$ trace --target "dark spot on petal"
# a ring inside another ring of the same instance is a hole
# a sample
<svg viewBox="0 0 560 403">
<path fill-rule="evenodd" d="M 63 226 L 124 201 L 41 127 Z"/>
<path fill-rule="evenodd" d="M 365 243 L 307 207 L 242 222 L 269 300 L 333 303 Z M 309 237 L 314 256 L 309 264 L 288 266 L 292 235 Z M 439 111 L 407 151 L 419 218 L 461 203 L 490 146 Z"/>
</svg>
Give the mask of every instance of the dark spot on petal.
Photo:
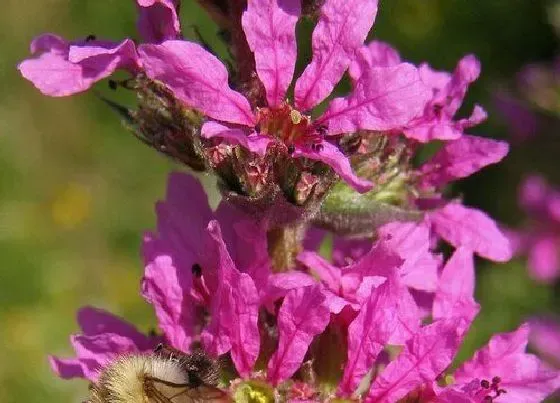
<svg viewBox="0 0 560 403">
<path fill-rule="evenodd" d="M 193 264 L 191 269 L 192 273 L 195 277 L 201 277 L 202 273 L 202 269 L 201 267 L 198 263 L 194 263 L 196 264 Z"/>
</svg>

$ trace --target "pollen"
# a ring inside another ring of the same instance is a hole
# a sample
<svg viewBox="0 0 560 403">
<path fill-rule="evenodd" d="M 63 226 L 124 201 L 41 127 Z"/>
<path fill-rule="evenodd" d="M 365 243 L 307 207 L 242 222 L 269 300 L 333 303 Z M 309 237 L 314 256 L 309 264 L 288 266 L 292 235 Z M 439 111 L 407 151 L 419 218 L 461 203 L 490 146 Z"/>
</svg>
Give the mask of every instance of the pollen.
<svg viewBox="0 0 560 403">
<path fill-rule="evenodd" d="M 303 120 L 303 116 L 302 115 L 299 111 L 295 110 L 291 110 L 290 113 L 290 117 L 294 125 L 298 125 Z"/>
</svg>

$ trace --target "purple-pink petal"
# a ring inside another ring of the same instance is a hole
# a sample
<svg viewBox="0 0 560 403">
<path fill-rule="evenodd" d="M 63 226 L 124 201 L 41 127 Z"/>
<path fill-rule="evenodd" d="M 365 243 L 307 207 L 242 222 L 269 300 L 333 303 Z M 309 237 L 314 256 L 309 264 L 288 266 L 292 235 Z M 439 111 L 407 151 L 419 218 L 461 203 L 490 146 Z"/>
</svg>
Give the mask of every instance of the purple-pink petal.
<svg viewBox="0 0 560 403">
<path fill-rule="evenodd" d="M 302 272 L 296 271 L 291 271 L 293 272 L 278 273 L 269 276 L 267 286 L 262 299 L 264 305 L 271 305 L 277 300 L 286 296 L 291 290 L 305 287 L 315 285 L 316 281 L 312 276 Z"/>
<path fill-rule="evenodd" d="M 432 316 L 435 320 L 462 317 L 466 319 L 463 331 L 466 332 L 472 321 L 478 313 L 480 308 L 474 299 L 475 276 L 474 261 L 474 257 L 472 251 L 461 247 L 456 250 L 443 269 L 433 303 Z"/>
<path fill-rule="evenodd" d="M 530 329 L 529 325 L 525 324 L 513 332 L 494 335 L 486 346 L 475 353 L 472 359 L 465 363 L 455 372 L 454 376 L 456 383 L 465 384 L 474 379 L 484 379 L 491 380 L 496 376 L 501 378 L 500 387 L 508 392 L 496 401 L 519 403 L 524 402 L 540 402 L 549 395 L 560 387 L 560 372 L 550 368 L 535 356 L 525 352 Z"/>
<path fill-rule="evenodd" d="M 34 54 L 46 52 L 54 52 L 67 53 L 69 44 L 65 39 L 55 34 L 47 33 L 39 36 L 33 39 L 30 45 L 30 53 Z"/>
<path fill-rule="evenodd" d="M 374 40 L 368 44 L 361 47 L 357 50 L 352 62 L 349 67 L 349 74 L 353 81 L 357 80 L 365 73 L 367 73 L 367 69 L 378 67 L 387 67 L 397 65 L 401 63 L 401 59 L 399 53 L 392 47 L 388 44 L 384 42 Z"/>
<path fill-rule="evenodd" d="M 396 252 L 404 261 L 399 270 L 403 283 L 412 288 L 425 291 L 431 292 L 435 291 L 438 280 L 438 270 L 441 264 L 440 258 L 432 254 L 430 250 L 431 242 L 429 228 L 424 223 L 406 222 L 394 222 L 385 225 L 379 229 L 378 233 L 380 237 L 384 237 L 386 243 L 392 251 Z"/>
<path fill-rule="evenodd" d="M 72 44 L 64 41 L 60 38 L 52 35 L 38 37 L 32 44 L 32 50 L 39 53 L 37 57 L 25 60 L 17 66 L 23 77 L 32 82 L 36 88 L 46 95 L 58 97 L 66 96 L 87 90 L 96 82 L 109 76 L 117 69 L 125 69 L 135 73 L 138 69 L 138 59 L 134 43 L 130 40 L 125 40 L 120 43 L 111 43 L 95 41 Z"/>
<path fill-rule="evenodd" d="M 79 359 L 61 359 L 54 356 L 49 356 L 48 358 L 51 369 L 62 379 L 85 378 L 85 374 L 80 363 Z"/>
<path fill-rule="evenodd" d="M 460 139 L 452 141 L 446 142 L 442 148 L 427 162 L 423 164 L 420 170 L 423 176 L 422 180 L 424 184 L 437 187 L 442 186 L 456 179 L 467 177 L 488 165 L 496 163 L 500 161 L 507 155 L 509 148 L 508 144 L 505 142 L 475 136 L 463 135 Z"/>
<path fill-rule="evenodd" d="M 552 283 L 560 276 L 560 236 L 556 234 L 544 233 L 537 238 L 530 247 L 528 261 L 529 272 L 533 278 L 541 282 Z"/>
<path fill-rule="evenodd" d="M 178 39 L 181 33 L 180 28 L 180 23 L 177 11 L 178 4 L 180 0 L 137 0 L 139 10 L 139 14 L 137 24 L 138 30 L 145 42 L 154 43 L 159 43 L 167 40 Z"/>
<path fill-rule="evenodd" d="M 224 325 L 229 328 L 231 348 L 231 358 L 239 374 L 244 377 L 249 375 L 259 355 L 260 343 L 260 338 L 258 324 L 259 298 L 258 292 L 252 279 L 248 274 L 241 273 L 234 287 L 229 288 L 227 297 L 228 301 Z"/>
<path fill-rule="evenodd" d="M 85 377 L 90 380 L 95 381 L 99 374 L 100 369 L 116 357 L 122 354 L 136 352 L 140 351 L 133 341 L 126 337 L 117 334 L 109 333 L 104 333 L 92 336 L 80 335 L 75 335 L 71 337 L 71 343 L 82 366 Z"/>
<path fill-rule="evenodd" d="M 426 383 L 434 381 L 451 363 L 460 345 L 462 338 L 457 326 L 461 319 L 439 320 L 420 329 L 411 340 L 407 342 L 404 349 L 394 361 L 390 362 L 384 370 L 374 381 L 365 400 L 366 403 L 389 403 L 398 401 L 412 391 Z"/>
<path fill-rule="evenodd" d="M 228 73 L 221 61 L 198 44 L 186 41 L 171 40 L 158 45 L 153 44 L 143 45 L 139 47 L 140 58 L 146 73 L 150 78 L 161 81 L 187 106 L 198 110 L 210 117 L 222 121 L 249 126 L 254 126 L 255 119 L 248 101 L 244 96 L 230 88 L 228 84 Z"/>
<path fill-rule="evenodd" d="M 343 375 L 338 389 L 339 393 L 345 396 L 350 396 L 370 369 L 377 356 L 387 343 L 395 344 L 395 333 L 400 333 L 403 327 L 408 327 L 410 336 L 419 328 L 419 317 L 413 318 L 409 315 L 417 311 L 416 307 L 406 288 L 401 286 L 396 278 L 391 275 L 387 281 L 372 292 L 370 297 L 361 308 L 359 314 L 348 327 L 348 356 Z M 401 335 L 397 335 L 397 339 L 401 339 Z"/>
<path fill-rule="evenodd" d="M 228 327 L 230 310 L 230 294 L 237 285 L 240 274 L 233 262 L 222 239 L 221 232 L 218 222 L 214 220 L 208 224 L 207 229 L 215 246 L 213 249 L 216 253 L 217 267 L 217 288 L 212 296 L 211 315 L 211 320 L 209 324 L 203 331 L 201 335 L 201 339 L 206 351 L 213 356 L 218 356 L 226 353 L 231 349 L 230 330 Z"/>
<path fill-rule="evenodd" d="M 201 136 L 204 138 L 221 138 L 233 144 L 241 146 L 261 156 L 265 156 L 268 145 L 274 142 L 272 138 L 260 135 L 253 131 L 250 133 L 241 129 L 235 128 L 230 128 L 217 122 L 209 121 L 204 124 L 201 129 Z"/>
<path fill-rule="evenodd" d="M 164 333 L 168 342 L 174 347 L 183 351 L 189 351 L 194 327 L 193 311 L 192 307 L 193 301 L 188 301 L 187 295 L 188 289 L 183 289 L 178 277 L 178 271 L 171 257 L 163 255 L 157 257 L 146 266 L 142 283 L 142 293 L 144 297 L 154 308 L 158 321 L 158 325 Z M 147 240 L 144 242 L 151 242 Z"/>
<path fill-rule="evenodd" d="M 333 292 L 338 292 L 341 285 L 341 276 L 342 274 L 340 268 L 334 266 L 316 252 L 304 251 L 297 255 L 297 260 L 305 266 L 308 267 L 311 272 L 320 279 L 323 284 Z"/>
<path fill-rule="evenodd" d="M 432 225 L 434 231 L 442 238 L 455 247 L 465 247 L 475 252 L 481 256 L 495 261 L 502 262 L 509 260 L 512 255 L 511 247 L 508 239 L 499 229 L 494 221 L 486 214 L 476 209 L 469 208 L 457 202 L 451 202 L 442 208 L 427 214 L 427 219 Z"/>
<path fill-rule="evenodd" d="M 560 364 L 560 322 L 556 319 L 545 317 L 540 318 L 535 318 L 530 321 L 530 331 L 529 342 L 531 347 L 541 356 L 545 359 L 550 360 L 556 364 Z"/>
<path fill-rule="evenodd" d="M 354 84 L 353 92 L 347 97 L 334 99 L 330 104 L 326 112 L 318 119 L 319 123 L 328 125 L 328 134 L 352 133 L 361 130 L 374 130 L 385 131 L 402 128 L 423 111 L 424 107 L 430 96 L 429 90 L 421 81 L 416 66 L 406 63 L 385 67 L 369 67 L 364 59 L 363 73 Z"/>
<path fill-rule="evenodd" d="M 247 10 L 243 13 L 242 24 L 249 46 L 254 53 L 257 73 L 265 88 L 269 106 L 274 107 L 278 106 L 284 99 L 286 91 L 292 80 L 297 54 L 297 45 L 295 35 L 295 29 L 301 10 L 301 0 L 253 0 L 248 2 Z"/>
<path fill-rule="evenodd" d="M 277 316 L 277 323 L 279 334 L 279 341 L 278 348 L 271 358 L 268 364 L 267 376 L 269 381 L 275 385 L 291 377 L 300 366 L 311 342 L 316 335 L 324 331 L 330 320 L 330 308 L 319 284 L 291 290 L 286 296 Z"/>
<path fill-rule="evenodd" d="M 92 336 L 107 333 L 115 333 L 128 338 L 137 344 L 140 349 L 150 348 L 151 342 L 147 337 L 136 329 L 136 327 L 117 316 L 107 311 L 89 306 L 85 306 L 80 309 L 77 314 L 77 321 L 84 335 Z"/>
<path fill-rule="evenodd" d="M 328 142 L 322 141 L 319 146 L 313 150 L 309 147 L 296 147 L 296 151 L 291 155 L 296 158 L 299 157 L 303 157 L 323 162 L 328 165 L 345 181 L 352 187 L 359 192 L 362 193 L 369 191 L 373 186 L 372 182 L 359 177 L 354 173 L 347 157 L 334 145 Z"/>
<path fill-rule="evenodd" d="M 326 0 L 321 9 L 321 15 L 312 36 L 312 60 L 296 83 L 295 88 L 295 104 L 297 108 L 304 111 L 312 109 L 329 95 L 342 77 L 350 63 L 355 51 L 361 46 L 374 22 L 377 12 L 378 0 Z"/>
</svg>

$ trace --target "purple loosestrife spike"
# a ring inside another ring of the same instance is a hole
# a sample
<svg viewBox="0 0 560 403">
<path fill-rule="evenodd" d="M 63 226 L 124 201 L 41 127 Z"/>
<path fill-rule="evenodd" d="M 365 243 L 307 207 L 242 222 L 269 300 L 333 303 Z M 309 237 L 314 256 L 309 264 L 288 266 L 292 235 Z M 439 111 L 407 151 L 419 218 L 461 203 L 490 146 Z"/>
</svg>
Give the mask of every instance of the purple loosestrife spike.
<svg viewBox="0 0 560 403">
<path fill-rule="evenodd" d="M 203 189 L 194 178 L 184 174 L 173 174 L 170 178 L 166 200 L 159 203 L 157 233 L 146 235 L 144 247 L 145 269 L 142 291 L 155 309 L 161 336 L 144 336 L 131 326 L 106 313 L 88 308 L 78 315 L 83 334 L 72 338 L 77 358 L 68 360 L 51 359 L 54 370 L 64 377 L 86 377 L 94 381 L 100 370 L 109 366 L 124 353 L 150 353 L 160 342 L 187 353 L 199 347 L 212 358 L 220 356 L 223 370 L 220 385 L 235 403 L 253 399 L 265 402 L 303 400 L 317 402 L 354 398 L 375 402 L 390 402 L 413 397 L 420 402 L 446 402 L 459 397 L 466 401 L 501 400 L 505 397 L 529 396 L 528 402 L 537 402 L 560 387 L 560 372 L 550 368 L 525 351 L 529 328 L 525 325 L 514 333 L 494 336 L 487 347 L 481 350 L 451 376 L 444 376 L 478 310 L 474 297 L 473 251 L 460 247 L 447 262 L 439 275 L 443 259 L 433 253 L 428 227 L 421 223 L 392 223 L 383 227 L 369 250 L 342 267 L 330 263 L 311 251 L 303 251 L 298 258 L 303 267 L 276 274 L 272 273 L 265 228 L 223 200 L 215 213 L 210 210 Z M 418 290 L 433 300 L 433 307 L 422 308 Z M 448 382 L 441 386 L 442 375 Z M 395 348 L 403 351 L 394 355 Z"/>
</svg>

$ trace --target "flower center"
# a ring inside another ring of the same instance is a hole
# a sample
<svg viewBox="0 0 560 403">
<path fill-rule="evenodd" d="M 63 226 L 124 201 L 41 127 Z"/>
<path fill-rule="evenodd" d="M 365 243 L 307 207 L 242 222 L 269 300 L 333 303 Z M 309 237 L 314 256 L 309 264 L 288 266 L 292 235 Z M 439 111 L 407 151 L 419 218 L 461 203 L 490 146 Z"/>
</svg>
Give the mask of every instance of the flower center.
<svg viewBox="0 0 560 403">
<path fill-rule="evenodd" d="M 277 108 L 258 108 L 257 113 L 258 124 L 257 129 L 260 134 L 270 136 L 278 139 L 282 141 L 290 154 L 294 152 L 296 147 L 307 146 L 313 149 L 317 148 L 322 140 L 324 133 L 324 129 L 313 124 L 310 117 L 305 115 L 293 108 L 288 103 L 284 103 Z"/>
<path fill-rule="evenodd" d="M 480 380 L 480 385 L 481 389 L 478 393 L 482 392 L 483 400 L 485 402 L 492 402 L 501 395 L 507 393 L 506 389 L 500 388 L 501 377 L 497 376 L 494 376 L 491 381 L 484 379 Z"/>
</svg>

